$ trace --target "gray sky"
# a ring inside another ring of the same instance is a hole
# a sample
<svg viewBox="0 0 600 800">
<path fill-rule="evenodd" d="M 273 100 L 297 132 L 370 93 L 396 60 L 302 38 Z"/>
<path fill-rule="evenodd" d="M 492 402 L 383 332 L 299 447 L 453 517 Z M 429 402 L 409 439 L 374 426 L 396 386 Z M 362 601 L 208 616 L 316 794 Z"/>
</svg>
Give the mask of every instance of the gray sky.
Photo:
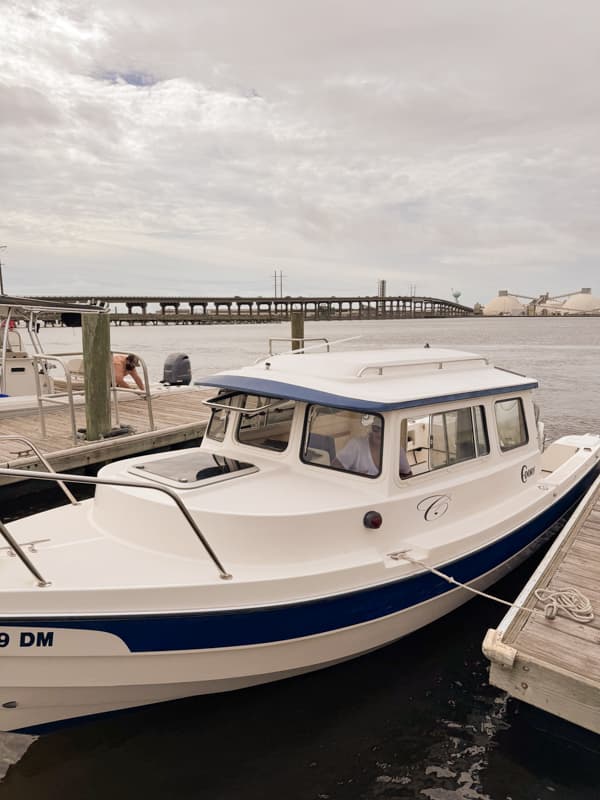
<svg viewBox="0 0 600 800">
<path fill-rule="evenodd" d="M 284 294 L 374 294 L 379 278 L 387 279 L 389 294 L 417 293 L 443 297 L 460 288 L 465 303 L 487 302 L 502 288 L 526 294 L 557 294 L 589 286 L 600 294 L 597 266 L 600 252 L 600 6 L 597 2 L 553 0 L 370 0 L 105 0 L 101 2 L 0 0 L 0 240 L 6 290 L 15 293 L 118 292 L 266 295 L 273 292 L 273 270 L 283 270 Z"/>
</svg>

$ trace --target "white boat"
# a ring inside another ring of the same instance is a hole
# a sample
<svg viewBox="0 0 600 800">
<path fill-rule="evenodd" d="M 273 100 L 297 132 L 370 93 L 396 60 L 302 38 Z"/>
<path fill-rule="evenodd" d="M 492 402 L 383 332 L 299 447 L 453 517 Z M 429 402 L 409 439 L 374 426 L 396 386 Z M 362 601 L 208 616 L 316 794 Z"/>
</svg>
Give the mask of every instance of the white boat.
<svg viewBox="0 0 600 800">
<path fill-rule="evenodd" d="M 79 352 L 61 353 L 50 353 L 45 350 L 39 336 L 40 321 L 48 317 L 65 319 L 72 324 L 80 326 L 81 314 L 108 314 L 107 306 L 78 303 L 66 303 L 35 298 L 15 297 L 0 295 L 1 340 L 0 375 L 0 418 L 37 413 L 41 407 L 46 411 L 85 403 L 83 354 Z M 113 404 L 135 399 L 141 395 L 155 396 L 179 387 L 149 381 L 148 371 L 144 359 L 136 354 L 143 376 L 144 386 L 149 388 L 149 392 L 140 392 L 132 384 L 131 388 L 113 388 L 111 392 Z M 16 319 L 20 325 L 15 326 Z M 173 354 L 172 358 L 181 354 Z"/>
<path fill-rule="evenodd" d="M 15 297 L 0 294 L 1 340 L 0 373 L 0 416 L 10 416 L 37 412 L 40 402 L 38 398 L 50 398 L 56 401 L 68 402 L 67 392 L 72 389 L 65 373 L 68 369 L 66 359 L 53 354 L 46 353 L 39 337 L 40 319 L 49 314 L 54 317 L 68 315 L 80 317 L 82 313 L 100 314 L 107 311 L 103 306 L 78 303 L 61 303 L 33 298 Z M 60 375 L 57 382 L 52 372 L 58 368 Z"/>
<path fill-rule="evenodd" d="M 0 730 L 40 730 L 48 723 L 193 695 L 238 689 L 325 667 L 381 647 L 446 614 L 472 595 L 430 571 L 432 567 L 471 587 L 486 588 L 527 557 L 547 537 L 549 529 L 574 506 L 598 471 L 600 436 L 565 436 L 544 450 L 542 425 L 536 420 L 535 380 L 493 366 L 476 354 L 434 348 L 275 355 L 258 364 L 201 381 L 217 389 L 207 433 L 200 448 L 126 459 L 101 470 L 94 499 L 36 514 L 0 528 L 8 543 L 0 555 Z"/>
</svg>

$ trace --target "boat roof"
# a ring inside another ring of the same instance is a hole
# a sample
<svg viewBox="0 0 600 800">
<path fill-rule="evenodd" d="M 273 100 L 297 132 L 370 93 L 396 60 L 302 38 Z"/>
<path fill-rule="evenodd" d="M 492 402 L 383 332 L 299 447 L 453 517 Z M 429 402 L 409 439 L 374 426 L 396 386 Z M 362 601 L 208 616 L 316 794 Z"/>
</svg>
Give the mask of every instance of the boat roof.
<svg viewBox="0 0 600 800">
<path fill-rule="evenodd" d="M 54 312 L 101 313 L 105 313 L 109 310 L 108 306 L 88 303 L 73 303 L 36 298 L 13 296 L 2 294 L 0 296 L 0 310 L 9 308 L 16 309 L 29 313 Z"/>
<path fill-rule="evenodd" d="M 538 384 L 534 379 L 491 365 L 483 355 L 455 350 L 431 348 L 407 348 L 319 353 L 290 353 L 272 356 L 252 366 L 221 373 L 196 381 L 197 384 L 267 396 L 321 404 L 369 413 L 503 394 L 537 388 Z"/>
</svg>

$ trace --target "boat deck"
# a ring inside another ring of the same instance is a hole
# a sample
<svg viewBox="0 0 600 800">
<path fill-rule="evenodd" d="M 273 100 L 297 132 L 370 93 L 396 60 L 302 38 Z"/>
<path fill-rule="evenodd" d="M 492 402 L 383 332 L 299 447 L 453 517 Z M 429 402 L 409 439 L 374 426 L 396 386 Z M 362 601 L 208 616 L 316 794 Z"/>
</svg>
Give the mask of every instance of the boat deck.
<svg viewBox="0 0 600 800">
<path fill-rule="evenodd" d="M 131 432 L 93 442 L 82 439 L 74 445 L 68 407 L 53 408 L 45 414 L 46 436 L 42 437 L 38 413 L 1 417 L 0 422 L 0 436 L 21 436 L 30 440 L 48 460 L 55 471 L 67 471 L 134 455 L 143 452 L 199 439 L 204 434 L 210 411 L 201 401 L 214 394 L 214 390 L 183 388 L 154 396 L 152 402 L 155 430 L 150 429 L 147 402 L 139 397 L 119 403 L 119 424 L 131 427 Z M 27 445 L 17 441 L 0 439 L 0 466 L 22 469 L 44 469 Z M 84 405 L 75 408 L 77 428 L 86 428 Z M 20 480 L 15 478 L 1 477 L 0 481 L 2 485 Z"/>
<path fill-rule="evenodd" d="M 495 631 L 489 631 L 484 644 L 484 652 L 491 660 L 490 683 L 506 691 L 514 697 L 600 734 L 600 478 L 598 478 L 516 601 L 517 605 L 537 610 L 533 613 L 512 608 Z M 584 623 L 564 615 L 560 610 L 554 619 L 545 617 L 543 604 L 535 595 L 536 590 L 563 590 L 574 587 L 590 601 L 594 615 L 593 621 Z"/>
</svg>

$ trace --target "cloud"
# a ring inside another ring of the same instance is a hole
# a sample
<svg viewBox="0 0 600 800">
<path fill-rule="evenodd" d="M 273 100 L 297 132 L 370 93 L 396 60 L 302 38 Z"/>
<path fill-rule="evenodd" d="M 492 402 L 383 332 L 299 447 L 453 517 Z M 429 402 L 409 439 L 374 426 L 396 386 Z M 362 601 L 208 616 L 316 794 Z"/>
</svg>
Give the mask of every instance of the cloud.
<svg viewBox="0 0 600 800">
<path fill-rule="evenodd" d="M 41 92 L 26 86 L 8 86 L 0 84 L 0 106 L 2 113 L 0 117 L 0 126 L 15 128 L 22 130 L 30 126 L 48 126 L 60 122 L 60 116 L 57 110 Z"/>
<path fill-rule="evenodd" d="M 270 290 L 273 268 L 285 270 L 290 293 L 370 293 L 379 278 L 387 278 L 389 292 L 404 293 L 413 282 L 421 293 L 448 297 L 451 286 L 462 288 L 465 302 L 486 301 L 502 287 L 533 295 L 550 286 L 560 292 L 592 284 L 599 253 L 600 90 L 593 78 L 599 65 L 596 37 L 600 8 L 583 0 L 574 15 L 557 0 L 484 4 L 471 0 L 435 1 L 422 6 L 382 0 L 375 5 L 353 0 L 306 0 L 301 5 L 273 0 L 202 2 L 140 0 L 5 2 L 0 40 L 2 64 L 0 91 L 3 227 L 4 258 L 14 291 L 51 292 L 75 269 L 81 289 L 137 291 L 141 279 L 149 292 L 177 285 L 183 291 Z"/>
</svg>

